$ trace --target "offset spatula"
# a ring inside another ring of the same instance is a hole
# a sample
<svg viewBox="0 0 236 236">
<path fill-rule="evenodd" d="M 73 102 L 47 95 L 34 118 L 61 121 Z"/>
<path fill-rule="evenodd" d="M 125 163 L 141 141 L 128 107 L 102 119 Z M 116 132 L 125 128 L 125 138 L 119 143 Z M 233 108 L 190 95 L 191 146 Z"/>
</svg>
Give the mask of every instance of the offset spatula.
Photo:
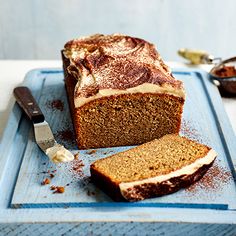
<svg viewBox="0 0 236 236">
<path fill-rule="evenodd" d="M 45 120 L 45 118 L 37 103 L 32 95 L 30 90 L 26 87 L 16 87 L 13 92 L 17 102 L 29 118 L 33 123 L 36 143 L 49 158 L 52 162 L 56 163 L 72 161 L 74 158 L 73 154 L 66 149 L 61 145 L 57 143 L 50 128 L 48 123 Z"/>
</svg>

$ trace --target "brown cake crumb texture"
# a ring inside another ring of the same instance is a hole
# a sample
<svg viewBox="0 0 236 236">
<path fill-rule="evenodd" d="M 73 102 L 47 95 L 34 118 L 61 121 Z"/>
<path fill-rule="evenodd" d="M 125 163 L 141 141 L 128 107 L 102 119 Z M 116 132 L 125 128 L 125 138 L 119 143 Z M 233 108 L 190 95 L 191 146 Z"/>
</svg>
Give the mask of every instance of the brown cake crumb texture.
<svg viewBox="0 0 236 236">
<path fill-rule="evenodd" d="M 163 136 L 164 134 L 178 133 L 180 128 L 182 109 L 184 102 L 183 98 L 178 98 L 170 95 L 144 94 L 133 94 L 129 96 L 125 95 L 112 96 L 107 99 L 101 99 L 93 101 L 92 104 L 89 103 L 77 110 L 75 116 L 78 124 L 76 131 L 79 142 L 79 147 L 84 148 L 88 147 L 99 148 L 99 147 L 136 145 L 144 143 Z"/>
<path fill-rule="evenodd" d="M 122 198 L 119 192 L 119 184 L 122 183 L 130 182 L 147 179 L 158 176 L 167 174 L 173 171 L 177 170 L 194 162 L 198 159 L 205 156 L 209 152 L 210 148 L 206 146 L 176 135 L 166 135 L 160 139 L 155 140 L 124 152 L 118 153 L 109 157 L 94 162 L 91 166 L 91 174 L 93 181 L 101 187 L 116 200 L 121 200 Z M 136 189 L 130 189 L 131 197 L 127 192 L 127 198 L 132 201 L 144 199 L 144 198 L 158 196 L 176 191 L 180 188 L 188 186 L 192 183 L 200 179 L 212 163 L 208 166 L 204 166 L 198 170 L 191 176 L 183 176 L 169 180 L 171 183 L 165 183 L 161 188 L 155 184 L 147 184 L 144 186 L 137 186 Z M 139 196 L 134 196 L 138 192 Z M 135 194 L 131 191 L 136 191 Z"/>
</svg>

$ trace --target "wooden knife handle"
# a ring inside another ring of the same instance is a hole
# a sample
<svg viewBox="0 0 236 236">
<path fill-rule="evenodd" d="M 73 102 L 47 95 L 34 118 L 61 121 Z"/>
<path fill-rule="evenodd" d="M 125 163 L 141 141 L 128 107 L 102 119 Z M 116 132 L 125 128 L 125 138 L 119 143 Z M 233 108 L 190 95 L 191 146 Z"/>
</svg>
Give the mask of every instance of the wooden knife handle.
<svg viewBox="0 0 236 236">
<path fill-rule="evenodd" d="M 28 87 L 16 87 L 13 92 L 17 102 L 21 108 L 22 108 L 29 118 L 33 123 L 39 123 L 44 121 L 45 119 L 43 114 L 33 96 L 31 92 Z"/>
</svg>

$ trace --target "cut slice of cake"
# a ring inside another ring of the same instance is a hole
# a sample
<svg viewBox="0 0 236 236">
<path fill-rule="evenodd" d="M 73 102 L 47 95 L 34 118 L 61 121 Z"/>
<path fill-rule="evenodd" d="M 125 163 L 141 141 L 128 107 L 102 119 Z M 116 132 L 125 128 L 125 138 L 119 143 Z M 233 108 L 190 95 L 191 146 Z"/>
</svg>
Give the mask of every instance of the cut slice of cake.
<svg viewBox="0 0 236 236">
<path fill-rule="evenodd" d="M 131 149 L 96 161 L 90 167 L 92 181 L 102 189 L 116 201 L 136 201 L 172 193 L 177 191 L 182 188 L 187 187 L 201 178 L 213 163 L 217 155 L 214 150 L 207 146 L 177 135 L 170 134 Z"/>
<path fill-rule="evenodd" d="M 180 128 L 182 111 L 185 99 L 185 94 L 182 82 L 175 79 L 172 75 L 170 70 L 163 62 L 154 45 L 144 40 L 128 36 L 116 34 L 112 35 L 100 35 L 100 34 L 69 41 L 65 46 L 62 53 L 65 81 L 78 147 L 82 149 L 141 144 L 171 133 L 178 133 Z"/>
</svg>

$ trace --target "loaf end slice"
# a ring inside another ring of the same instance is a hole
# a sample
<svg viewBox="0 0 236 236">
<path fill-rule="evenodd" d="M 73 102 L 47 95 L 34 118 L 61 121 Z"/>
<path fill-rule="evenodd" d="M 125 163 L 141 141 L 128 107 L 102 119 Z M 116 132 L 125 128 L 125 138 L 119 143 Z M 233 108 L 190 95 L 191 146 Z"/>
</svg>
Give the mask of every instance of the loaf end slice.
<svg viewBox="0 0 236 236">
<path fill-rule="evenodd" d="M 213 149 L 207 146 L 177 135 L 171 134 L 160 138 L 123 152 L 95 161 L 90 168 L 92 181 L 116 201 L 137 201 L 152 197 L 156 197 L 172 193 L 189 186 L 200 179 L 212 165 L 217 155 Z"/>
</svg>

